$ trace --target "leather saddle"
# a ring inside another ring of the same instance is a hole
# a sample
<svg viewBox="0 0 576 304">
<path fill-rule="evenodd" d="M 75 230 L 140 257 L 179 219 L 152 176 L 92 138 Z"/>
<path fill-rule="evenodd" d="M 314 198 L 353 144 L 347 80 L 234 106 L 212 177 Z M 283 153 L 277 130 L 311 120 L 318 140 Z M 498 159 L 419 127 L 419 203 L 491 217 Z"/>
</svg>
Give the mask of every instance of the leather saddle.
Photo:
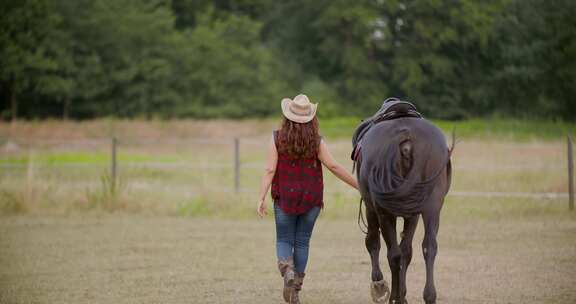
<svg viewBox="0 0 576 304">
<path fill-rule="evenodd" d="M 378 111 L 372 116 L 362 121 L 355 131 L 352 140 L 353 149 L 351 155 L 351 159 L 355 162 L 357 161 L 361 150 L 361 141 L 363 137 L 369 130 L 373 126 L 379 123 L 379 122 L 391 120 L 403 117 L 409 117 L 422 118 L 422 115 L 418 112 L 416 107 L 411 103 L 407 101 L 403 101 L 394 97 L 386 99 Z"/>
</svg>

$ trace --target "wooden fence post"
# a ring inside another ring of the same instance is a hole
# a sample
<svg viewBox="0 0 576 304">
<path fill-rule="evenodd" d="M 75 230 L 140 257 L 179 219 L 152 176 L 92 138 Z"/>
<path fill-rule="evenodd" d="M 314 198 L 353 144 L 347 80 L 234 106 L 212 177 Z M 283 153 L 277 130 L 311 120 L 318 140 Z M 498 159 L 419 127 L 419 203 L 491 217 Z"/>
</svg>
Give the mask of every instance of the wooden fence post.
<svg viewBox="0 0 576 304">
<path fill-rule="evenodd" d="M 110 186 L 111 194 L 115 194 L 116 189 L 117 173 L 117 138 L 113 136 L 112 140 L 111 149 L 111 165 L 110 182 Z"/>
<path fill-rule="evenodd" d="M 32 149 L 33 148 L 28 148 L 28 155 L 26 173 L 26 189 L 25 198 L 27 202 L 32 202 L 34 194 L 34 184 L 35 164 L 34 153 Z"/>
<path fill-rule="evenodd" d="M 574 171 L 573 148 L 573 143 L 572 138 L 569 134 L 567 138 L 568 166 L 568 180 L 569 202 L 569 209 L 570 211 L 574 210 Z"/>
<path fill-rule="evenodd" d="M 240 189 L 240 157 L 239 152 L 240 154 L 239 147 L 239 138 L 234 138 L 234 180 L 235 192 L 238 193 Z"/>
</svg>

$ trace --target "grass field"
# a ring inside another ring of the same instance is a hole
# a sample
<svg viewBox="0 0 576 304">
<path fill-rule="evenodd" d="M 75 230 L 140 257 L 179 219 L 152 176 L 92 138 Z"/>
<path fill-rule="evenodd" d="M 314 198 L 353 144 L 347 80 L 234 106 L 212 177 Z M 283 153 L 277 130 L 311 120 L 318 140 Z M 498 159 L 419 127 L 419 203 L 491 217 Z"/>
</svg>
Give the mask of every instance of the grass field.
<svg viewBox="0 0 576 304">
<path fill-rule="evenodd" d="M 124 138 L 161 138 L 167 136 L 174 138 L 215 137 L 222 138 L 258 136 L 267 133 L 274 128 L 278 127 L 280 119 L 274 118 L 265 119 L 231 120 L 153 120 L 149 121 L 139 120 L 125 120 L 105 119 L 79 122 L 73 121 L 24 121 L 13 123 L 0 122 L 0 141 L 9 138 L 75 139 L 106 138 L 113 136 Z M 495 119 L 474 119 L 462 121 L 451 121 L 433 120 L 439 127 L 448 132 L 455 128 L 458 136 L 465 138 L 496 140 L 528 141 L 533 140 L 555 140 L 562 139 L 568 134 L 576 134 L 576 123 L 545 121 L 531 121 L 493 118 Z M 355 117 L 320 119 L 321 134 L 331 139 L 338 138 L 350 138 L 351 134 L 362 118 Z"/>
<path fill-rule="evenodd" d="M 272 219 L 257 220 L 254 213 L 259 179 L 263 166 L 263 149 L 277 121 L 101 121 L 83 122 L 31 122 L 0 125 L 0 303 L 281 303 L 279 275 L 275 272 L 274 229 Z M 566 134 L 575 131 L 574 125 L 554 123 L 530 123 L 510 121 L 469 121 L 456 123 L 438 122 L 448 134 L 455 124 L 459 140 L 453 157 L 454 171 L 453 186 L 442 213 L 436 271 L 436 283 L 440 303 L 576 303 L 576 214 L 567 210 Z M 325 208 L 316 227 L 303 298 L 308 303 L 369 303 L 369 259 L 364 246 L 363 236 L 356 224 L 359 195 L 325 171 Z M 345 166 L 351 167 L 349 135 L 356 123 L 353 119 L 322 120 L 322 131 L 334 156 Z M 424 268 L 420 249 L 421 223 L 414 241 L 415 255 L 408 277 L 408 301 L 420 304 L 424 278 Z M 112 194 L 109 171 L 111 135 L 119 138 L 118 154 L 119 180 Z M 233 170 L 233 137 L 240 137 L 241 191 L 234 193 Z M 384 249 L 380 259 L 385 273 L 389 276 Z"/>
<path fill-rule="evenodd" d="M 273 120 L 251 121 L 125 121 L 102 120 L 83 122 L 19 122 L 13 125 L 0 123 L 0 214 L 63 214 L 106 211 L 124 211 L 148 214 L 199 216 L 214 215 L 221 209 L 227 210 L 226 216 L 234 218 L 251 216 L 264 158 L 263 148 L 277 122 Z M 448 132 L 455 125 L 459 133 L 453 161 L 455 169 L 453 193 L 546 193 L 561 194 L 567 191 L 566 149 L 563 137 L 575 126 L 561 123 L 531 123 L 512 121 L 468 121 L 455 123 L 437 122 Z M 322 129 L 332 153 L 344 165 L 351 168 L 349 138 L 357 118 L 322 120 Z M 329 174 L 325 174 L 328 205 L 341 205 L 357 199 L 357 195 Z M 110 138 L 113 134 L 119 138 L 118 155 L 119 181 L 114 194 L 110 193 Z M 241 193 L 234 193 L 233 162 L 233 137 L 240 137 Z"/>
<path fill-rule="evenodd" d="M 3 217 L 0 224 L 0 303 L 282 303 L 280 277 L 276 272 L 274 246 L 274 228 L 271 218 L 243 220 L 123 215 L 53 217 L 15 216 Z M 557 204 L 529 200 L 521 201 L 487 201 L 455 199 L 447 202 L 443 210 L 439 240 L 439 252 L 436 262 L 436 286 L 438 290 L 438 303 L 524 303 L 574 303 L 576 299 L 576 217 Z M 324 211 L 317 223 L 311 245 L 311 255 L 302 297 L 305 303 L 371 303 L 369 293 L 370 264 L 363 242 L 363 235 L 356 226 L 354 210 L 348 209 L 341 219 L 331 219 L 335 206 Z M 421 295 L 424 283 L 424 267 L 420 247 L 422 232 L 420 224 L 414 243 L 415 255 L 408 274 L 408 303 L 422 303 Z M 381 259 L 385 276 L 390 280 L 384 250 Z"/>
</svg>

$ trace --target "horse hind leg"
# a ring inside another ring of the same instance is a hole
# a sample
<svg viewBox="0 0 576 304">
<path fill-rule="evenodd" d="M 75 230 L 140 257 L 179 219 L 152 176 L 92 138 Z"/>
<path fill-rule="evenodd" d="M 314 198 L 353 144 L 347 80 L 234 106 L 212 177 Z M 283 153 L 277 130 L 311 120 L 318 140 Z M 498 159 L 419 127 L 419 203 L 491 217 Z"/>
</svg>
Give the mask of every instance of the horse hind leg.
<svg viewBox="0 0 576 304">
<path fill-rule="evenodd" d="M 422 245 L 423 254 L 426 266 L 426 281 L 423 293 L 423 298 L 426 304 L 435 304 L 437 295 L 434 280 L 434 264 L 437 251 L 437 239 L 436 241 L 439 225 L 439 213 L 434 213 L 432 214 L 423 214 L 423 218 L 425 229 L 424 239 Z"/>
<path fill-rule="evenodd" d="M 428 200 L 424 204 L 424 208 L 422 215 L 424 226 L 424 238 L 422 244 L 422 249 L 426 267 L 426 281 L 423 293 L 423 298 L 426 304 L 435 304 L 437 296 L 434 280 L 434 264 L 438 248 L 437 237 L 440 221 L 440 213 L 444 201 L 444 197 L 447 190 L 446 180 L 441 181 L 443 182 L 438 183 Z"/>
<path fill-rule="evenodd" d="M 367 204 L 366 213 L 368 227 L 365 242 L 366 247 L 371 259 L 372 270 L 371 277 L 372 281 L 371 284 L 371 294 L 372 300 L 376 303 L 385 303 L 388 299 L 390 294 L 387 282 L 384 280 L 379 261 L 379 254 L 381 246 L 380 239 L 380 231 L 378 219 L 376 214 L 372 207 Z"/>
<path fill-rule="evenodd" d="M 400 295 L 405 299 L 407 293 L 406 282 L 406 275 L 408 267 L 411 262 L 412 256 L 412 242 L 419 218 L 419 215 L 415 215 L 411 217 L 404 218 L 404 222 L 402 234 L 402 239 L 400 243 L 401 256 L 400 273 Z"/>
<path fill-rule="evenodd" d="M 390 214 L 384 212 L 384 213 L 378 215 L 380 216 L 381 231 L 387 246 L 387 256 L 392 278 L 391 293 L 389 303 L 402 304 L 406 302 L 403 296 L 400 292 L 400 272 L 402 253 L 397 240 L 396 229 L 396 217 Z"/>
</svg>

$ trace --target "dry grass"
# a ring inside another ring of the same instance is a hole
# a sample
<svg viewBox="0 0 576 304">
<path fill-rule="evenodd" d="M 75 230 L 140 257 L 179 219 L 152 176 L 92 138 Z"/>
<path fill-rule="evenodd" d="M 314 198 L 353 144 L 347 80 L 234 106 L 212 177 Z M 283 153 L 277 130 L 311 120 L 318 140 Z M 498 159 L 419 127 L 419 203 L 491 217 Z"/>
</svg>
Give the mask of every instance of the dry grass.
<svg viewBox="0 0 576 304">
<path fill-rule="evenodd" d="M 251 216 L 264 160 L 264 148 L 277 121 L 273 120 L 225 121 L 131 121 L 100 120 L 81 122 L 67 121 L 19 122 L 13 125 L 0 122 L 0 138 L 11 136 L 12 140 L 0 143 L 0 214 L 59 214 L 127 211 L 133 213 L 194 216 L 215 215 L 222 207 L 230 212 L 226 216 L 235 217 Z M 457 145 L 453 159 L 454 169 L 453 193 L 490 192 L 538 193 L 543 192 L 566 193 L 567 187 L 565 144 L 558 140 L 537 140 L 514 142 L 502 140 L 484 140 L 464 137 Z M 359 198 L 356 194 L 327 172 L 325 176 L 327 205 L 346 205 Z M 118 149 L 119 187 L 114 196 L 110 195 L 110 185 L 105 182 L 110 175 L 110 134 L 120 136 Z M 334 157 L 345 166 L 351 168 L 349 157 L 351 148 L 348 138 L 326 138 Z M 241 171 L 241 193 L 234 193 L 233 164 L 233 137 L 241 136 L 240 147 Z M 342 135 L 353 131 L 339 130 Z"/>
<path fill-rule="evenodd" d="M 141 120 L 109 120 L 74 121 L 49 120 L 45 121 L 19 121 L 15 123 L 0 122 L 0 138 L 41 139 L 51 139 L 78 140 L 108 138 L 115 135 L 120 138 L 159 139 L 168 136 L 172 138 L 221 138 L 248 137 L 262 134 L 278 126 L 278 120 L 266 119 L 262 120 L 254 119 L 241 121 L 227 120 L 153 120 L 149 121 Z"/>
<path fill-rule="evenodd" d="M 119 177 L 121 186 L 112 204 L 106 203 L 108 188 L 103 182 L 109 174 L 109 145 L 83 147 L 79 144 L 72 153 L 68 144 L 54 144 L 34 148 L 31 158 L 26 153 L 18 155 L 4 154 L 2 163 L 6 166 L 0 175 L 0 213 L 64 214 L 91 211 L 123 210 L 136 213 L 157 214 L 210 215 L 226 204 L 233 204 L 237 216 L 251 215 L 253 204 L 257 194 L 264 155 L 263 148 L 267 138 L 245 138 L 241 142 L 241 194 L 234 193 L 233 164 L 233 142 L 198 142 L 185 140 L 174 142 L 170 139 L 146 143 L 133 143 L 121 142 L 119 149 Z M 453 193 L 490 192 L 538 193 L 542 192 L 565 193 L 567 189 L 567 174 L 563 142 L 538 141 L 518 143 L 465 140 L 458 145 L 453 158 L 454 166 Z M 358 196 L 326 171 L 325 176 L 327 204 L 345 204 L 350 201 L 356 201 Z M 336 158 L 344 165 L 351 168 L 349 157 L 350 146 L 347 140 L 328 140 L 329 146 Z"/>
<path fill-rule="evenodd" d="M 254 216 L 255 199 L 263 161 L 263 148 L 275 121 L 221 122 L 150 122 L 98 121 L 94 122 L 37 122 L 0 125 L 0 137 L 8 135 L 20 138 L 17 142 L 0 142 L 0 270 L 0 303 L 281 303 L 279 276 L 275 273 L 274 230 L 271 218 L 259 222 Z M 442 214 L 436 277 L 440 303 L 576 303 L 576 215 L 566 211 L 566 199 L 486 198 L 449 196 Z M 369 260 L 356 221 L 358 195 L 326 172 L 326 206 L 316 228 L 303 298 L 308 303 L 369 303 Z M 453 193 L 492 191 L 521 192 L 563 192 L 567 191 L 564 142 L 557 140 L 533 140 L 518 142 L 464 138 L 455 151 Z M 421 224 L 414 242 L 415 257 L 408 276 L 408 301 L 420 303 L 424 280 L 424 268 L 420 252 Z M 119 157 L 119 183 L 114 194 L 110 194 L 109 169 L 109 135 L 113 133 L 120 136 Z M 233 136 L 241 136 L 241 193 L 233 193 Z M 329 147 L 339 161 L 350 168 L 348 139 L 327 138 Z M 211 136 L 214 142 L 194 141 L 198 135 Z M 381 256 L 383 269 L 387 269 L 384 250 Z"/>
<path fill-rule="evenodd" d="M 275 267 L 274 230 L 272 220 L 231 220 L 219 219 L 107 215 L 103 217 L 4 217 L 0 222 L 0 303 L 281 303 L 281 281 Z M 538 202 L 492 202 L 452 200 L 444 208 L 439 239 L 439 253 L 436 263 L 436 283 L 440 303 L 567 303 L 576 302 L 576 237 L 576 217 L 572 214 L 565 214 L 563 206 Z M 364 248 L 363 236 L 356 226 L 354 212 L 348 209 L 343 220 L 332 220 L 330 214 L 337 209 L 331 208 L 324 212 L 317 223 L 311 245 L 311 255 L 302 297 L 305 303 L 370 303 L 368 286 L 370 274 L 369 258 Z M 420 303 L 424 279 L 424 267 L 419 245 L 422 239 L 421 223 L 414 241 L 414 258 L 408 274 L 408 299 L 410 303 Z M 384 250 L 381 259 L 385 276 L 389 279 Z"/>
</svg>

